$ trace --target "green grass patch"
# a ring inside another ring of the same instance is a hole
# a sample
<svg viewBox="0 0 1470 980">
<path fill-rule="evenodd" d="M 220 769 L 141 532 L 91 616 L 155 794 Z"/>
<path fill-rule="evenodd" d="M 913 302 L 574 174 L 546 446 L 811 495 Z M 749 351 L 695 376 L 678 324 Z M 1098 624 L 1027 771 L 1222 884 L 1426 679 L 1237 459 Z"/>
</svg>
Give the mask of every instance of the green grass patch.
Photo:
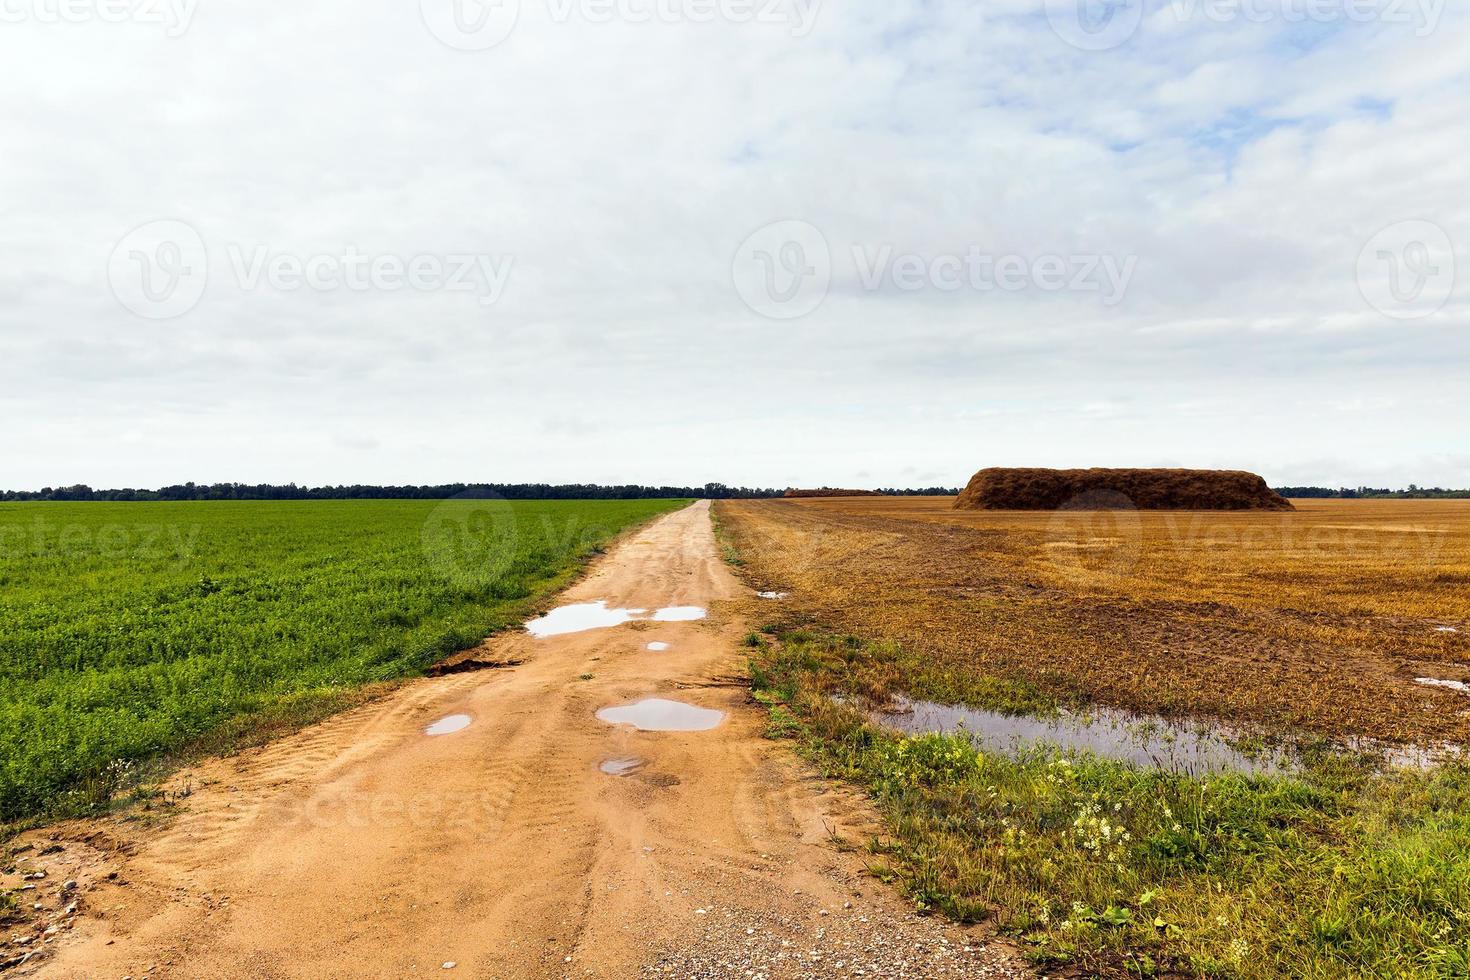
<svg viewBox="0 0 1470 980">
<path fill-rule="evenodd" d="M 181 749 L 283 728 L 348 703 L 361 686 L 417 674 L 438 660 L 518 621 L 620 531 L 682 505 L 683 501 L 456 501 L 193 502 L 189 503 L 32 503 L 0 505 L 0 821 L 94 812 L 134 777 L 137 765 Z"/>
<path fill-rule="evenodd" d="M 992 918 L 1038 963 L 1103 976 L 1175 975 L 1252 978 L 1470 977 L 1470 766 L 1459 762 L 1430 772 L 1382 771 L 1360 756 L 1321 754 L 1297 775 L 1188 775 L 1038 748 L 1015 757 L 979 751 L 967 738 L 932 735 L 907 738 L 870 725 L 861 713 L 831 698 L 865 676 L 882 676 L 901 651 L 803 631 L 752 653 L 756 696 L 770 707 L 769 735 L 792 738 L 828 774 L 865 786 L 886 819 L 890 838 L 869 844 L 873 874 L 899 884 L 919 907 L 964 920 Z M 1025 704 L 1030 691 L 962 678 L 950 690 L 967 692 L 977 707 Z"/>
</svg>

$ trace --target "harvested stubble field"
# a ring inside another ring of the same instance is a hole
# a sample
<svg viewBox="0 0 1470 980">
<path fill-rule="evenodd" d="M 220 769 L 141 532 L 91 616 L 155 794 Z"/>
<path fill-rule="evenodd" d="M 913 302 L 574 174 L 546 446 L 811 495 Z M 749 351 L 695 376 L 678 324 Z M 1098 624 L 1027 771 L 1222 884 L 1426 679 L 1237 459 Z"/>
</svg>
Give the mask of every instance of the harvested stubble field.
<svg viewBox="0 0 1470 980">
<path fill-rule="evenodd" d="M 748 639 L 755 696 L 770 708 L 769 735 L 788 738 L 825 773 L 864 788 L 884 818 L 887 835 L 867 841 L 871 874 L 899 885 L 917 906 L 964 920 L 990 920 L 1051 976 L 1283 979 L 1470 976 L 1470 763 L 1452 758 L 1428 769 L 1382 765 L 1374 754 L 1331 750 L 1330 742 L 1359 736 L 1416 743 L 1464 741 L 1470 696 L 1415 684 L 1416 676 L 1466 680 L 1470 505 L 1444 502 L 1301 502 L 1289 513 L 955 512 L 946 498 L 728 502 L 718 508 L 726 552 L 755 586 L 791 595 L 767 606 L 768 623 Z M 875 721 L 866 709 L 895 692 L 1009 714 L 1047 714 L 1058 704 L 1098 703 L 1264 727 L 1308 744 L 1284 772 L 1197 770 L 1162 760 L 1146 765 L 1036 742 L 1010 750 L 957 733 L 908 736 Z"/>
<path fill-rule="evenodd" d="M 870 639 L 896 641 L 926 660 L 919 695 L 955 698 L 979 677 L 1022 683 L 1060 701 L 1247 722 L 1283 734 L 1376 739 L 1400 743 L 1462 742 L 1470 738 L 1470 696 L 1414 683 L 1420 677 L 1470 682 L 1470 503 L 1455 501 L 1296 501 L 1295 512 L 1055 512 L 956 511 L 951 498 L 868 498 L 721 502 L 717 513 L 753 582 L 791 593 L 786 615 Z M 893 676 L 891 687 L 913 689 L 912 678 Z"/>
</svg>

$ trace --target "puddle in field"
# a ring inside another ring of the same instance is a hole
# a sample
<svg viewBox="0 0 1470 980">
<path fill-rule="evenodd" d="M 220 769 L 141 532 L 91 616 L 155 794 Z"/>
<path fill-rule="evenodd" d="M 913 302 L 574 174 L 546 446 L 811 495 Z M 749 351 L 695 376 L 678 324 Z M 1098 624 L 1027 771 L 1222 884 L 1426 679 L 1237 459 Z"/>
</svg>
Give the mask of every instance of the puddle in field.
<svg viewBox="0 0 1470 980">
<path fill-rule="evenodd" d="M 607 775 L 618 777 L 627 776 L 632 774 L 643 768 L 646 764 L 644 760 L 634 757 L 608 759 L 599 766 L 601 772 Z"/>
<path fill-rule="evenodd" d="M 790 593 L 769 591 L 770 592 L 760 592 L 756 594 L 760 599 L 772 600 L 782 600 L 787 599 Z"/>
<path fill-rule="evenodd" d="M 663 652 L 668 650 L 672 647 L 669 643 L 656 641 L 648 644 L 646 648 L 647 650 L 655 652 Z"/>
<path fill-rule="evenodd" d="M 1443 688 L 1463 693 L 1470 693 L 1470 685 L 1465 682 L 1425 677 L 1416 678 L 1416 683 L 1420 685 Z"/>
<path fill-rule="evenodd" d="M 1458 633 L 1459 631 L 1456 627 L 1440 625 L 1442 626 L 1436 626 L 1435 629 L 1437 632 L 1448 633 Z"/>
<path fill-rule="evenodd" d="M 460 731 L 468 727 L 472 722 L 472 718 L 468 715 L 459 714 L 448 716 L 426 727 L 425 734 L 431 736 L 446 735 Z"/>
<path fill-rule="evenodd" d="M 529 621 L 525 625 L 526 630 L 538 639 L 618 626 L 630 622 L 649 619 L 660 622 L 681 622 L 705 619 L 708 611 L 702 607 L 684 606 L 659 608 L 650 615 L 648 609 L 610 608 L 605 600 L 591 603 L 574 604 L 557 608 L 543 616 Z"/>
<path fill-rule="evenodd" d="M 1088 751 L 1109 759 L 1191 773 L 1237 771 L 1268 774 L 1290 768 L 1289 760 L 1279 750 L 1248 754 L 1233 747 L 1217 733 L 1204 728 L 1184 726 L 1164 719 L 1102 708 L 1083 714 L 1062 711 L 1055 717 L 1008 716 L 1000 713 L 895 697 L 898 710 L 872 713 L 874 721 L 907 734 L 940 733 L 948 734 L 967 733 L 980 745 L 1010 753 L 1044 743 L 1064 749 Z"/>
<path fill-rule="evenodd" d="M 650 698 L 628 705 L 605 708 L 597 712 L 597 718 L 607 723 L 631 725 L 642 731 L 703 731 L 713 729 L 723 721 L 724 713 L 717 710 L 702 708 L 686 703 L 656 698 Z"/>
</svg>

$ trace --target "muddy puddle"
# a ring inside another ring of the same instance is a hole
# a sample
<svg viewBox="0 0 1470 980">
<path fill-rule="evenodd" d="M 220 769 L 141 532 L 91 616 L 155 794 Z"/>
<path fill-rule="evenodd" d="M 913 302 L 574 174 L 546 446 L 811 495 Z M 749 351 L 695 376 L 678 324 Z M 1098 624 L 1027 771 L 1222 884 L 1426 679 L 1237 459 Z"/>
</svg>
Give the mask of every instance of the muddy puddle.
<svg viewBox="0 0 1470 980">
<path fill-rule="evenodd" d="M 619 777 L 629 776 L 643 768 L 646 764 L 644 760 L 634 757 L 624 757 L 605 760 L 600 764 L 599 768 L 602 773 L 610 776 Z"/>
<path fill-rule="evenodd" d="M 769 592 L 757 592 L 758 598 L 769 600 L 783 600 L 789 597 L 789 593 L 783 592 L 767 591 Z"/>
<path fill-rule="evenodd" d="M 459 714 L 448 716 L 426 727 L 424 733 L 429 736 L 438 736 L 450 734 L 464 730 L 472 723 L 472 718 L 468 715 Z"/>
<path fill-rule="evenodd" d="M 640 609 L 609 608 L 605 600 L 592 603 L 575 604 L 557 608 L 543 616 L 527 622 L 524 627 L 536 638 L 542 638 L 617 626 L 641 618 L 648 611 Z"/>
<path fill-rule="evenodd" d="M 657 610 L 652 617 L 655 622 L 680 622 L 695 621 L 705 619 L 708 613 L 706 608 L 693 606 L 679 606 L 675 607 L 668 607 Z"/>
<path fill-rule="evenodd" d="M 648 698 L 632 704 L 605 708 L 598 711 L 596 716 L 599 720 L 612 724 L 630 725 L 641 731 L 664 731 L 687 732 L 710 730 L 719 725 L 725 717 L 723 712 L 680 702 L 656 698 Z"/>
<path fill-rule="evenodd" d="M 895 697 L 896 710 L 874 712 L 871 717 L 881 725 L 909 734 L 937 733 L 950 734 L 968 733 L 979 745 L 1010 754 L 1038 745 L 1091 752 L 1104 758 L 1187 773 L 1227 772 L 1276 773 L 1292 769 L 1290 758 L 1283 752 L 1245 753 L 1229 744 L 1220 734 L 1203 727 L 1184 726 L 1164 719 L 1101 708 L 1084 714 L 1061 711 L 1056 717 L 1007 716 L 1001 713 Z"/>
<path fill-rule="evenodd" d="M 708 611 L 702 607 L 684 606 L 664 607 L 652 611 L 641 608 L 623 608 L 609 607 L 606 600 L 576 604 L 556 608 L 545 615 L 526 622 L 525 629 L 537 639 L 614 627 L 631 622 L 649 619 L 658 622 L 681 622 L 705 619 Z"/>
<path fill-rule="evenodd" d="M 1459 632 L 1458 628 L 1451 626 L 1444 626 L 1443 625 L 1434 627 L 1436 632 L 1447 633 L 1457 633 Z"/>
<path fill-rule="evenodd" d="M 646 649 L 655 652 L 663 652 L 669 650 L 672 645 L 666 642 L 655 641 L 647 644 Z"/>
</svg>

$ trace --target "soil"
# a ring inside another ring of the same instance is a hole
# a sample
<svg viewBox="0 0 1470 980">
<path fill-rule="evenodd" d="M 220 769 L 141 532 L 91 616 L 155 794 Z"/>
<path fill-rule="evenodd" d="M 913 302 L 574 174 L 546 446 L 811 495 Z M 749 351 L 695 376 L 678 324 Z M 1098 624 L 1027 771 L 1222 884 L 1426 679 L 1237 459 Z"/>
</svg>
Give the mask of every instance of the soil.
<svg viewBox="0 0 1470 980">
<path fill-rule="evenodd" d="M 537 640 L 524 633 L 501 635 L 461 658 L 465 671 L 413 682 L 375 702 L 257 750 L 197 766 L 173 779 L 163 804 L 146 813 L 57 826 L 32 836 L 14 875 L 44 870 L 34 934 L 15 927 L 16 952 L 40 951 L 8 975 L 56 977 L 401 977 L 427 974 L 478 977 L 963 977 L 1028 975 L 1007 949 L 984 932 L 916 916 L 900 897 L 865 873 L 862 854 L 840 845 L 880 831 L 865 801 L 808 770 L 784 744 L 763 739 L 764 714 L 748 699 L 739 644 L 758 603 L 720 561 L 705 502 L 658 520 L 624 539 L 560 600 L 638 608 L 706 606 L 708 620 L 639 623 Z M 699 732 L 643 732 L 598 721 L 597 710 L 652 697 L 671 699 L 727 713 L 719 727 Z M 624 776 L 604 774 L 602 763 L 630 758 L 642 763 Z M 462 718 L 430 737 L 425 728 L 456 714 Z M 649 641 L 670 641 L 670 652 L 649 653 Z"/>
<path fill-rule="evenodd" d="M 933 675 L 983 676 L 1023 682 L 1067 702 L 1245 724 L 1273 734 L 1453 748 L 1470 740 L 1470 695 L 1419 683 L 1420 677 L 1470 683 L 1470 503 L 1455 501 L 1300 501 L 1288 512 L 1010 512 L 954 510 L 952 498 L 865 498 L 834 500 L 721 501 L 718 517 L 754 586 L 790 594 L 764 612 L 772 620 L 898 643 L 917 653 Z"/>
</svg>

